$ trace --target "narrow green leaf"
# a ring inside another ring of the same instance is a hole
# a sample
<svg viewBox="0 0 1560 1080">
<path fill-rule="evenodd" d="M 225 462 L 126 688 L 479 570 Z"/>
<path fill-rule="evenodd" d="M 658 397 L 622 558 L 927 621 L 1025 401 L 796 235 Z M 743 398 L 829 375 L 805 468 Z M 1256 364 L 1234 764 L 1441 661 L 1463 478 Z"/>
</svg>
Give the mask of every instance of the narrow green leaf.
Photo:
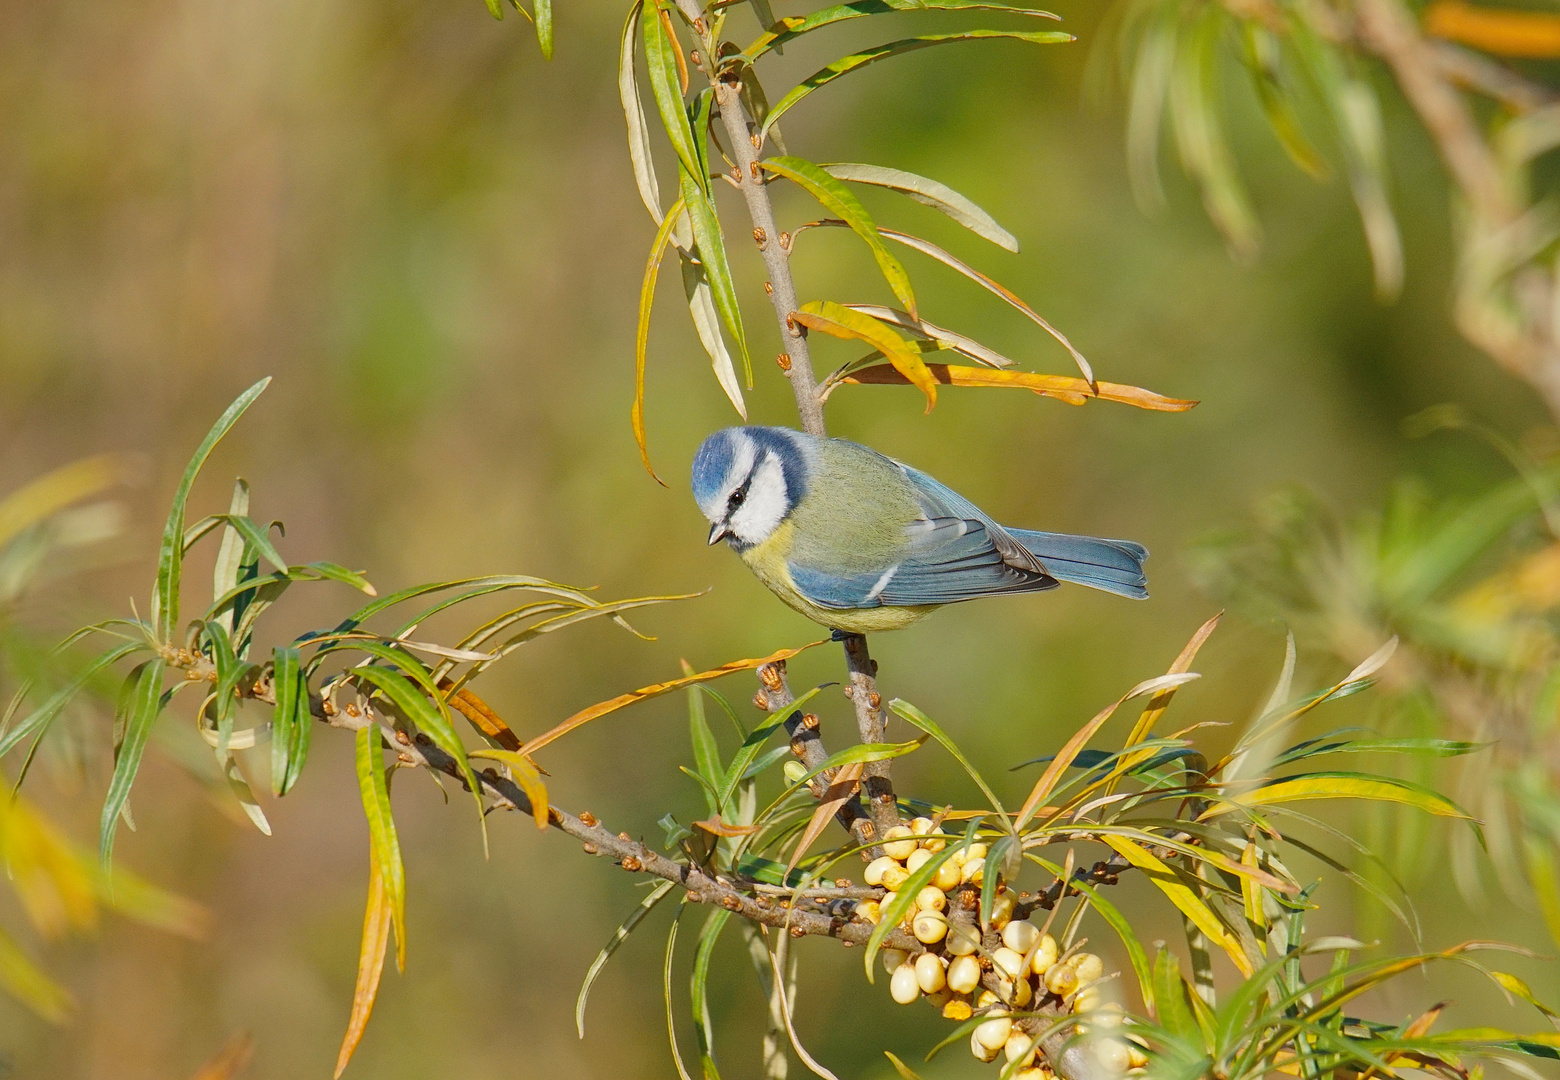
<svg viewBox="0 0 1560 1080">
<path fill-rule="evenodd" d="M 374 686 L 437 745 L 455 759 L 476 803 L 480 817 L 484 820 L 481 787 L 468 761 L 465 749 L 437 691 L 429 689 L 429 697 L 420 692 L 406 676 L 389 668 L 375 665 L 350 668 L 351 675 Z M 412 666 L 402 659 L 403 670 L 410 670 Z"/>
<path fill-rule="evenodd" d="M 919 729 L 929 734 L 952 755 L 983 793 L 992 807 L 1002 817 L 1005 828 L 1009 826 L 1008 817 L 998 797 L 953 740 L 927 715 L 910 703 L 901 699 L 894 699 L 889 702 L 890 709 L 897 715 Z"/>
<path fill-rule="evenodd" d="M 749 775 L 755 759 L 768 739 L 777 731 L 783 729 L 785 718 L 797 713 L 807 702 L 825 687 L 819 686 L 810 690 L 785 710 L 783 715 L 778 715 L 756 729 L 750 734 L 734 756 L 731 763 L 718 783 L 718 801 L 717 812 L 723 812 L 735 794 L 738 784 Z M 789 747 L 781 747 L 782 752 L 789 752 Z"/>
<path fill-rule="evenodd" d="M 722 767 L 718 745 L 707 721 L 703 699 L 697 686 L 690 686 L 688 691 L 690 737 L 695 764 L 704 791 L 709 814 L 713 816 L 720 812 L 720 801 L 717 794 L 725 771 Z M 682 666 L 685 675 L 694 674 L 693 669 L 684 661 Z"/>
<path fill-rule="evenodd" d="M 119 646 L 99 655 L 85 665 L 59 690 L 52 695 L 38 708 L 11 727 L 0 738 L 0 758 L 5 755 L 21 742 L 35 735 L 41 736 L 76 695 L 101 672 L 124 658 L 146 649 L 146 644 L 132 643 Z"/>
<path fill-rule="evenodd" d="M 538 41 L 544 58 L 548 60 L 552 60 L 554 49 L 553 17 L 551 0 L 534 0 L 534 19 Z"/>
<path fill-rule="evenodd" d="M 138 770 L 151 729 L 161 711 L 163 703 L 162 683 L 166 662 L 159 656 L 139 666 L 130 677 L 133 683 L 128 682 L 127 716 L 123 737 L 117 749 L 114 770 L 100 820 L 100 859 L 106 865 L 110 864 L 116 828 Z M 173 534 L 182 534 L 182 528 Z"/>
<path fill-rule="evenodd" d="M 673 921 L 669 929 L 663 969 L 663 989 L 666 1012 L 666 1024 L 673 1058 L 680 1080 L 692 1080 L 681 1057 L 676 1032 L 672 1001 L 672 970 L 676 943 L 682 910 L 680 906 L 678 915 Z"/>
<path fill-rule="evenodd" d="M 307 755 L 313 721 L 309 706 L 307 681 L 301 669 L 299 652 L 296 648 L 279 646 L 273 650 L 273 682 L 275 701 L 273 713 L 271 767 L 273 792 L 279 796 L 287 794 L 301 773 Z"/>
<path fill-rule="evenodd" d="M 165 527 L 160 550 L 156 587 L 152 601 L 151 618 L 159 639 L 165 642 L 172 641 L 179 618 L 179 592 L 181 580 L 186 505 L 198 473 L 217 444 L 265 389 L 271 380 L 267 377 L 246 390 L 222 415 L 208 433 L 187 465 L 174 497 Z"/>
<path fill-rule="evenodd" d="M 616 930 L 605 946 L 599 952 L 587 970 L 575 1007 L 575 1018 L 578 1035 L 583 1040 L 585 1014 L 588 998 L 594 983 L 612 956 L 639 924 L 672 890 L 677 884 L 672 881 L 663 881 L 654 888 L 636 907 Z"/>
<path fill-rule="evenodd" d="M 992 39 L 1008 39 L 1040 44 L 1064 43 L 1075 40 L 1071 34 L 1056 32 L 1029 32 L 982 30 L 971 30 L 955 34 L 929 35 L 899 40 L 846 56 L 815 73 L 785 95 L 774 106 L 764 124 L 763 133 L 767 132 L 784 113 L 815 90 L 847 74 L 886 58 L 929 47 L 961 41 Z"/>
<path fill-rule="evenodd" d="M 735 342 L 743 362 L 748 384 L 752 385 L 751 365 L 740 308 L 715 207 L 707 191 L 700 187 L 685 170 L 680 170 L 681 195 L 689 216 L 697 252 L 710 285 L 714 303 Z"/>
<path fill-rule="evenodd" d="M 676 54 L 677 45 L 669 37 L 661 16 L 662 8 L 656 3 L 647 7 L 641 20 L 647 65 L 652 91 L 668 138 L 685 172 L 694 179 L 700 191 L 708 196 L 708 177 L 700 168 L 700 156 L 695 141 L 702 138 L 702 132 L 695 132 L 691 127 L 679 81 Z"/>
<path fill-rule="evenodd" d="M 938 210 L 973 232 L 1007 250 L 1015 253 L 1019 251 L 1018 240 L 988 213 L 971 200 L 944 184 L 916 174 L 896 169 L 857 163 L 833 163 L 820 166 L 824 171 L 837 179 L 883 187 L 898 191 L 916 201 Z"/>
<path fill-rule="evenodd" d="M 875 223 L 862 204 L 841 182 L 814 163 L 795 157 L 775 157 L 759 163 L 765 171 L 784 177 L 801 187 L 816 199 L 832 214 L 844 220 L 868 246 L 892 291 L 912 317 L 917 317 L 916 300 L 906 271 L 901 263 L 889 252 Z M 785 106 L 784 98 L 771 117 Z"/>
<path fill-rule="evenodd" d="M 699 1045 L 701 1069 L 705 1080 L 721 1080 L 714 1058 L 714 1032 L 708 1005 L 708 984 L 709 970 L 715 946 L 731 915 L 730 911 L 718 908 L 711 911 L 700 933 L 690 980 L 690 1001 L 696 1036 Z"/>
<path fill-rule="evenodd" d="M 852 19 L 895 12 L 929 10 L 987 10 L 1057 20 L 1058 16 L 1049 12 L 1031 9 L 1017 8 L 984 0 L 854 0 L 854 2 L 826 7 L 803 16 L 792 16 L 766 23 L 766 31 L 743 51 L 743 56 L 756 60 L 771 49 L 776 49 L 806 33 Z"/>
<path fill-rule="evenodd" d="M 731 357 L 725 346 L 710 284 L 701 263 L 680 251 L 679 257 L 685 294 L 697 335 L 711 361 L 712 369 L 720 385 L 740 417 L 745 421 L 748 417 L 741 386 Z"/>
<path fill-rule="evenodd" d="M 621 35 L 618 80 L 619 93 L 626 120 L 631 165 L 639 195 L 658 226 L 662 220 L 659 190 L 652 158 L 647 122 L 638 88 L 636 64 L 636 50 L 640 39 L 644 0 L 636 0 L 629 12 Z"/>
<path fill-rule="evenodd" d="M 501 21 L 503 18 L 503 11 L 501 5 L 500 0 L 485 0 L 488 9 L 494 18 Z"/>
<path fill-rule="evenodd" d="M 641 285 L 635 346 L 635 395 L 631 410 L 631 425 L 645 470 L 659 483 L 666 486 L 655 472 L 649 460 L 644 414 L 645 386 L 649 329 L 660 266 L 678 220 L 684 211 L 684 202 L 680 197 L 661 221 L 651 247 Z"/>
<path fill-rule="evenodd" d="M 355 761 L 360 793 L 376 864 L 389 899 L 396 942 L 398 970 L 404 970 L 406 944 L 405 933 L 405 877 L 398 837 L 393 818 L 381 745 L 382 734 L 378 724 L 370 723 L 357 732 Z"/>
</svg>

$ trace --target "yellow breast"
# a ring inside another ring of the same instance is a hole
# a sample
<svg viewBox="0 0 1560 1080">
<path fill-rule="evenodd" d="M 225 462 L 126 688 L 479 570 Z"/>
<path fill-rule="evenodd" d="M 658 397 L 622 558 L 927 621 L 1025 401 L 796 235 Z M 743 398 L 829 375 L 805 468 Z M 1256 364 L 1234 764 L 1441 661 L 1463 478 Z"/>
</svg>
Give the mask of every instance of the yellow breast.
<svg viewBox="0 0 1560 1080">
<path fill-rule="evenodd" d="M 785 554 L 791 550 L 794 525 L 785 520 L 766 541 L 740 553 L 743 560 L 762 583 L 791 608 L 824 627 L 860 634 L 876 633 L 902 628 L 930 614 L 937 605 L 905 606 L 884 606 L 872 608 L 844 609 L 824 608 L 811 602 L 797 590 L 788 569 Z"/>
</svg>

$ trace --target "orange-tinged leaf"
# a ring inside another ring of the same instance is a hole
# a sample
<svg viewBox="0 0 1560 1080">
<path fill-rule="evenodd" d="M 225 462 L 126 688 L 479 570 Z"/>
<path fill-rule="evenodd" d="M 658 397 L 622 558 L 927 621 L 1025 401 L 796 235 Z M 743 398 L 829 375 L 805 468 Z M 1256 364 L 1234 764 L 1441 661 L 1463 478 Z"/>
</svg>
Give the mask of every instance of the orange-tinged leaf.
<svg viewBox="0 0 1560 1080">
<path fill-rule="evenodd" d="M 517 735 L 507 725 L 483 700 L 468 689 L 461 689 L 448 699 L 450 704 L 460 712 L 482 733 L 500 744 L 504 750 L 518 751 L 521 745 Z M 440 690 L 447 690 L 451 680 L 445 679 L 440 682 Z"/>
<path fill-rule="evenodd" d="M 713 835 L 730 838 L 751 835 L 760 831 L 764 827 L 760 825 L 738 825 L 726 823 L 718 815 L 711 818 L 692 822 L 693 826 Z"/>
<path fill-rule="evenodd" d="M 255 1040 L 249 1033 L 244 1032 L 231 1037 L 217 1054 L 198 1069 L 191 1080 L 232 1080 L 247 1067 L 254 1054 Z"/>
<path fill-rule="evenodd" d="M 883 369 L 897 377 L 894 381 L 907 382 L 921 390 L 927 401 L 927 412 L 936 404 L 937 380 L 921 356 L 919 347 L 885 324 L 867 315 L 830 301 L 809 302 L 790 316 L 793 321 L 839 338 L 860 340 L 880 351 L 890 362 Z"/>
<path fill-rule="evenodd" d="M 650 319 L 660 265 L 677 223 L 684 213 L 684 201 L 680 199 L 674 203 L 661 222 L 653 242 L 642 283 L 636 340 L 636 369 L 635 396 L 631 412 L 631 423 L 644 467 L 655 480 L 663 486 L 667 486 L 654 471 L 649 460 L 644 420 L 644 380 Z"/>
<path fill-rule="evenodd" d="M 1187 918 L 1213 942 L 1220 946 L 1243 975 L 1250 977 L 1254 970 L 1238 940 L 1232 936 L 1212 911 L 1192 889 L 1180 881 L 1169 867 L 1144 847 L 1124 837 L 1107 834 L 1099 837 L 1145 874 Z"/>
<path fill-rule="evenodd" d="M 1081 378 L 967 366 L 922 363 L 935 381 L 945 385 L 975 387 L 1000 387 L 1025 389 L 1075 405 L 1082 405 L 1091 399 L 1118 402 L 1153 411 L 1184 412 L 1197 405 L 1198 401 L 1170 398 L 1139 387 L 1100 381 L 1093 387 Z M 892 365 L 876 365 L 849 374 L 843 381 L 851 383 L 896 384 L 909 381 Z"/>
<path fill-rule="evenodd" d="M 338 1056 L 334 1078 L 341 1076 L 360 1041 L 373 1008 L 383 969 L 392 922 L 391 900 L 372 845 L 368 895 L 357 977 L 349 1023 Z"/>
<path fill-rule="evenodd" d="M 1052 760 L 1035 785 L 1017 817 L 1015 828 L 1022 829 L 1028 822 L 1055 788 L 1066 769 L 1076 758 L 1090 740 L 1123 703 L 1146 693 L 1155 693 L 1199 678 L 1195 673 L 1172 673 L 1142 682 L 1097 714 L 1077 731 Z"/>
<path fill-rule="evenodd" d="M 766 664 L 788 659 L 825 642 L 820 639 L 800 647 L 780 650 L 767 656 L 740 660 L 678 679 L 649 685 L 591 706 L 571 716 L 550 730 L 535 737 L 522 746 L 518 752 L 528 756 L 571 731 L 593 720 L 629 705 L 695 684 L 714 680 L 736 672 L 754 669 Z"/>
<path fill-rule="evenodd" d="M 517 750 L 485 749 L 468 752 L 470 758 L 497 760 L 508 766 L 511 774 L 530 802 L 532 814 L 539 830 L 545 830 L 550 822 L 550 809 L 548 792 L 540 776 L 540 770 L 533 761 Z"/>
<path fill-rule="evenodd" d="M 1560 14 L 1469 5 L 1461 0 L 1436 0 L 1424 13 L 1424 28 L 1429 34 L 1501 56 L 1532 58 L 1560 58 Z"/>
<path fill-rule="evenodd" d="M 821 798 L 788 863 L 786 873 L 787 879 L 812 843 L 821 835 L 840 808 L 854 795 L 864 772 L 865 762 L 856 761 L 841 767 L 832 779 L 830 786 Z"/>
</svg>

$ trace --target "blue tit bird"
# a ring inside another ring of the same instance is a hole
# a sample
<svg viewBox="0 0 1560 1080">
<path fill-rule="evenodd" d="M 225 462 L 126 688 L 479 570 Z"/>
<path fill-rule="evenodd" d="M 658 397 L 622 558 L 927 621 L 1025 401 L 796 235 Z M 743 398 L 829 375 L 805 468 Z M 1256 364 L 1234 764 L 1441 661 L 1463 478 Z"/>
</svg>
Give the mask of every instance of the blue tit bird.
<svg viewBox="0 0 1560 1080">
<path fill-rule="evenodd" d="M 1133 542 L 1006 528 L 932 477 L 860 445 L 777 427 L 729 427 L 707 437 L 692 464 L 692 493 L 710 525 L 709 545 L 725 539 L 764 585 L 795 610 L 831 630 L 862 634 L 902 628 L 946 604 L 987 596 L 1043 591 L 1065 580 L 1131 598 L 1146 598 L 1145 548 Z"/>
</svg>

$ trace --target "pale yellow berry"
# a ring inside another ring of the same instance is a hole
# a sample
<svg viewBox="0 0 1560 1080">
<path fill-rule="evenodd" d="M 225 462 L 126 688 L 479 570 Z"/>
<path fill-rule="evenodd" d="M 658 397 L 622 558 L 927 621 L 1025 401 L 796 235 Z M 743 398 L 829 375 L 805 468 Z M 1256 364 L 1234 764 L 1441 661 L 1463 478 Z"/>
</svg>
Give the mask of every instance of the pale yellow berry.
<svg viewBox="0 0 1560 1080">
<path fill-rule="evenodd" d="M 1013 1031 L 1013 1021 L 1007 1017 L 997 1017 L 983 1022 L 974 1029 L 975 1040 L 984 1046 L 994 1051 L 1000 1051 Z"/>
<path fill-rule="evenodd" d="M 961 882 L 961 867 L 950 858 L 940 863 L 932 878 L 932 884 L 945 892 L 951 891 Z"/>
<path fill-rule="evenodd" d="M 1041 936 L 1038 928 L 1026 920 L 1013 920 L 1003 929 L 1002 938 L 1004 945 L 1021 954 L 1028 954 Z"/>
<path fill-rule="evenodd" d="M 1136 1069 L 1145 1068 L 1149 1062 L 1147 1056 L 1139 1047 L 1129 1044 L 1127 1048 L 1129 1063 L 1130 1067 Z"/>
<path fill-rule="evenodd" d="M 1081 953 L 1076 956 L 1073 963 L 1078 983 L 1084 985 L 1097 981 L 1104 976 L 1104 965 L 1102 959 L 1095 954 L 1087 953 Z"/>
<path fill-rule="evenodd" d="M 970 858 L 963 863 L 960 869 L 961 882 L 980 884 L 983 879 L 984 858 Z"/>
<path fill-rule="evenodd" d="M 1016 980 L 1026 973 L 1026 967 L 1023 955 L 1010 948 L 1004 947 L 996 948 L 991 957 L 994 969 L 1003 975 L 1010 979 Z"/>
<path fill-rule="evenodd" d="M 883 884 L 885 874 L 888 869 L 897 867 L 896 861 L 885 855 L 870 862 L 864 870 L 863 879 L 868 886 L 878 886 Z"/>
<path fill-rule="evenodd" d="M 955 957 L 949 965 L 946 977 L 947 985 L 957 993 L 970 993 L 979 985 L 981 973 L 979 961 L 969 954 Z"/>
<path fill-rule="evenodd" d="M 954 850 L 952 854 L 949 858 L 949 861 L 955 864 L 961 866 L 967 861 L 968 853 L 965 848 L 961 847 Z"/>
<path fill-rule="evenodd" d="M 923 848 L 917 848 L 907 859 L 905 863 L 906 871 L 913 874 L 932 858 L 932 853 Z"/>
<path fill-rule="evenodd" d="M 935 853 L 945 849 L 947 842 L 947 838 L 940 836 L 932 836 L 924 838 L 921 842 L 922 846 L 925 850 Z"/>
<path fill-rule="evenodd" d="M 880 953 L 885 973 L 892 974 L 908 960 L 908 954 L 901 950 L 884 948 Z"/>
<path fill-rule="evenodd" d="M 923 953 L 915 959 L 915 972 L 918 985 L 925 994 L 933 994 L 944 989 L 946 985 L 946 976 L 944 963 L 940 957 L 931 953 Z"/>
<path fill-rule="evenodd" d="M 912 924 L 912 931 L 915 937 L 924 944 L 932 944 L 942 940 L 946 936 L 948 929 L 948 923 L 941 913 L 929 911 L 924 911 L 916 915 Z"/>
<path fill-rule="evenodd" d="M 901 1004 L 908 1004 L 916 1000 L 921 994 L 914 964 L 901 964 L 893 973 L 890 984 L 890 990 L 893 1000 Z"/>
<path fill-rule="evenodd" d="M 1103 1039 L 1094 1044 L 1094 1052 L 1097 1059 L 1108 1073 L 1119 1074 L 1125 1072 L 1131 1065 L 1131 1054 L 1126 1044 L 1118 1039 Z"/>
<path fill-rule="evenodd" d="M 879 901 L 880 912 L 884 913 L 888 912 L 894 902 L 897 898 L 898 894 L 892 891 L 887 891 Z"/>
<path fill-rule="evenodd" d="M 1006 1010 L 1000 1007 L 1000 1000 L 995 993 L 989 990 L 983 990 L 977 998 L 976 1007 L 982 1009 L 991 1008 L 991 1016 L 1006 1015 Z"/>
<path fill-rule="evenodd" d="M 991 924 L 994 929 L 1003 930 L 1012 918 L 1014 907 L 1014 900 L 1011 893 L 1005 891 L 998 894 L 994 899 L 991 911 Z"/>
<path fill-rule="evenodd" d="M 1006 999 L 1018 1008 L 1026 1008 L 1032 1000 L 1033 992 L 1028 979 L 1013 980 L 999 975 L 999 984 Z"/>
<path fill-rule="evenodd" d="M 858 919 L 875 925 L 881 919 L 881 911 L 880 904 L 873 900 L 864 900 L 857 903 L 853 913 Z"/>
<path fill-rule="evenodd" d="M 1079 990 L 1072 999 L 1072 1007 L 1075 1012 L 1082 1013 L 1091 1013 L 1100 1008 L 1103 1003 L 1103 997 L 1099 989 L 1090 987 Z"/>
<path fill-rule="evenodd" d="M 1031 967 L 1034 974 L 1043 977 L 1056 962 L 1059 954 L 1059 948 L 1057 943 L 1051 935 L 1047 934 L 1041 938 L 1039 946 L 1034 952 L 1031 963 Z"/>
<path fill-rule="evenodd" d="M 909 873 L 901 866 L 896 863 L 884 870 L 881 883 L 887 890 L 898 890 L 909 877 Z"/>
<path fill-rule="evenodd" d="M 1091 1019 L 1102 1027 L 1115 1027 L 1121 1025 L 1125 1020 L 1124 1011 L 1121 1005 L 1115 1002 L 1101 1002 Z M 1100 993 L 1097 987 L 1085 992 L 1094 993 Z"/>
<path fill-rule="evenodd" d="M 1065 996 L 1069 994 L 1076 988 L 1077 982 L 1076 972 L 1071 961 L 1067 961 L 1051 966 L 1045 977 L 1045 984 L 1048 991 L 1059 996 Z"/>
<path fill-rule="evenodd" d="M 974 859 L 979 858 L 984 859 L 987 854 L 989 849 L 987 844 L 983 843 L 976 843 L 969 846 L 967 850 L 967 859 Z"/>
<path fill-rule="evenodd" d="M 926 996 L 926 1002 L 941 1011 L 949 1002 L 953 1000 L 954 995 L 945 988 L 927 995 Z"/>
<path fill-rule="evenodd" d="M 1013 1077 L 1013 1080 L 1054 1080 L 1054 1075 L 1049 1070 L 1038 1067 L 1034 1067 L 1021 1070 Z"/>
<path fill-rule="evenodd" d="M 979 1027 L 971 1033 L 970 1046 L 972 1055 L 980 1061 L 988 1063 L 994 1060 L 1001 1051 L 1001 1043 L 993 1047 L 986 1046 L 979 1038 Z"/>
<path fill-rule="evenodd" d="M 1035 1053 L 1035 1042 L 1031 1036 L 1019 1030 L 1014 1030 L 1004 1045 L 1004 1054 L 1009 1063 L 1022 1062 L 1021 1067 L 1028 1064 L 1033 1060 Z"/>
<path fill-rule="evenodd" d="M 907 826 L 897 825 L 890 828 L 885 832 L 883 848 L 885 855 L 900 861 L 907 859 L 918 847 L 918 842 L 913 839 L 914 834 Z"/>
<path fill-rule="evenodd" d="M 942 890 L 930 885 L 923 888 L 917 893 L 915 903 L 917 908 L 924 911 L 944 911 L 947 905 L 947 896 Z"/>
<path fill-rule="evenodd" d="M 913 834 L 917 836 L 924 836 L 933 832 L 935 827 L 933 821 L 929 818 L 922 816 L 913 819 L 910 823 L 910 829 Z"/>
<path fill-rule="evenodd" d="M 966 956 L 976 952 L 979 940 L 978 932 L 970 925 L 959 923 L 950 923 L 949 930 L 945 947 L 948 953 L 958 956 Z"/>
</svg>

